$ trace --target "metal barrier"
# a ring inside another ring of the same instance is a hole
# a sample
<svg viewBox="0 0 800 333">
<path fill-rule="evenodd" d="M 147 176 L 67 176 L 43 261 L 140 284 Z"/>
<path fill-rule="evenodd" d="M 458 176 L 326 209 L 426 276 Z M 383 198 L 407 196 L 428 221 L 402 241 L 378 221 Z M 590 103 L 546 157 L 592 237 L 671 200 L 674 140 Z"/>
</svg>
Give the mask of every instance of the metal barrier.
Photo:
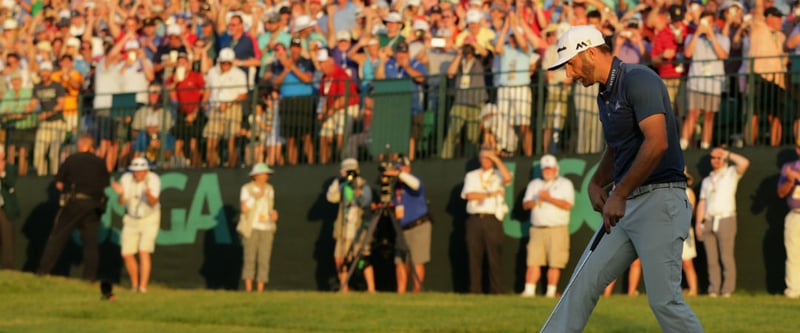
<svg viewBox="0 0 800 333">
<path fill-rule="evenodd" d="M 78 133 L 92 133 L 98 143 L 97 154 L 107 159 L 109 168 L 123 169 L 133 157 L 144 156 L 158 168 L 217 167 L 238 167 L 259 162 L 280 165 L 337 163 L 348 156 L 363 160 L 375 159 L 388 150 L 405 154 L 417 159 L 474 157 L 482 145 L 491 145 L 503 156 L 537 156 L 546 152 L 587 154 L 602 152 L 604 144 L 596 103 L 599 86 L 585 87 L 579 84 L 547 84 L 545 71 L 513 73 L 531 77 L 528 85 L 506 86 L 493 84 L 498 73 L 473 74 L 465 81 L 463 72 L 449 78 L 446 73 L 426 77 L 422 84 L 407 79 L 300 83 L 285 83 L 279 87 L 267 82 L 239 90 L 248 92 L 234 99 L 221 90 L 207 92 L 202 88 L 78 96 L 78 116 L 44 118 L 41 111 L 30 107 L 30 92 L 7 92 L 0 105 L 3 128 L 0 137 L 7 144 L 8 158 L 23 167 L 32 164 L 39 175 L 54 174 L 61 159 L 73 150 Z M 758 74 L 753 72 L 754 62 L 744 58 L 746 72 L 715 75 L 692 75 L 668 82 L 679 131 L 686 149 L 719 145 L 781 145 L 796 142 L 800 107 L 800 74 L 789 72 Z M 482 87 L 461 88 L 463 83 L 481 79 Z M 704 66 L 704 62 L 687 63 L 688 73 L 694 73 L 690 66 Z M 210 102 L 202 102 L 205 93 L 210 93 Z M 326 96 L 318 91 L 332 92 Z"/>
</svg>

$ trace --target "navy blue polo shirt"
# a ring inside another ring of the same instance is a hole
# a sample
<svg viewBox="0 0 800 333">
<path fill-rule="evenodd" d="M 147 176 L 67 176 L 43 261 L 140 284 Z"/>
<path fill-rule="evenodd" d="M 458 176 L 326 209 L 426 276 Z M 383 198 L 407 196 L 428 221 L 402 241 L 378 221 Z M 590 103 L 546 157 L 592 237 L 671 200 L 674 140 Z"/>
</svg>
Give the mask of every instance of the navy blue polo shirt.
<svg viewBox="0 0 800 333">
<path fill-rule="evenodd" d="M 614 182 L 619 183 L 633 163 L 644 140 L 643 134 L 639 126 L 640 122 L 651 115 L 665 114 L 668 147 L 657 167 L 641 185 L 685 181 L 683 153 L 680 149 L 677 128 L 668 93 L 662 79 L 650 68 L 636 64 L 625 64 L 615 56 L 607 83 L 601 86 L 598 101 L 600 116 L 607 144 L 615 150 L 614 171 Z"/>
<path fill-rule="evenodd" d="M 404 212 L 403 217 L 399 222 L 402 228 L 418 220 L 429 213 L 423 186 L 421 181 L 418 190 L 413 190 L 404 183 L 398 181 L 395 190 L 396 195 L 393 196 L 392 202 L 396 205 L 404 205 Z"/>
</svg>

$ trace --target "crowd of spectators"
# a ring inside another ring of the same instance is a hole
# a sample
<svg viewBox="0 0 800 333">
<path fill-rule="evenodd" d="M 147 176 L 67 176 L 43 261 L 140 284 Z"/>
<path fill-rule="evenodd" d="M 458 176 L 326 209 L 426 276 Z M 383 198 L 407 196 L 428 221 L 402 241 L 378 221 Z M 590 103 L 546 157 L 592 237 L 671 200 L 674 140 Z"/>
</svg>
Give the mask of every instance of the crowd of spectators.
<svg viewBox="0 0 800 333">
<path fill-rule="evenodd" d="M 667 84 L 675 113 L 683 120 L 681 145 L 685 149 L 728 143 L 733 133 L 745 144 L 781 144 L 798 138 L 800 101 L 796 96 L 800 83 L 791 69 L 800 69 L 800 61 L 788 61 L 800 47 L 800 5 L 783 0 L 726 1 L 624 0 L 531 0 L 302 0 L 284 1 L 262 0 L 118 0 L 2 0 L 0 46 L 2 138 L 10 161 L 25 175 L 31 164 L 39 175 L 53 174 L 81 132 L 91 132 L 98 141 L 97 154 L 106 160 L 109 171 L 128 165 L 131 158 L 144 157 L 154 165 L 166 167 L 235 166 L 265 162 L 270 165 L 329 163 L 348 157 L 361 157 L 369 141 L 372 115 L 392 108 L 377 102 L 372 90 L 376 80 L 407 79 L 411 81 L 409 158 L 421 153 L 446 158 L 475 156 L 480 145 L 493 145 L 500 156 L 533 155 L 535 151 L 593 153 L 603 150 L 595 97 L 600 88 L 575 85 L 562 71 L 546 72 L 539 70 L 557 56 L 556 40 L 571 25 L 594 25 L 603 32 L 615 55 L 627 63 L 650 63 Z M 736 127 L 714 135 L 716 113 L 731 110 L 745 120 Z M 431 127 L 440 129 L 442 142 L 431 143 Z"/>
</svg>

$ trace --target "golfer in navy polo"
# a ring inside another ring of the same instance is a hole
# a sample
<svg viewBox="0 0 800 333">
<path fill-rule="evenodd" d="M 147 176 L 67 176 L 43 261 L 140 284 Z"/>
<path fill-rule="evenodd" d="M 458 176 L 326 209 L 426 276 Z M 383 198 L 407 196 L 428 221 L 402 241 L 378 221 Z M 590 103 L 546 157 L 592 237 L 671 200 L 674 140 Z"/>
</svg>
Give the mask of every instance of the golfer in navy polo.
<svg viewBox="0 0 800 333">
<path fill-rule="evenodd" d="M 547 69 L 554 70 L 566 67 L 567 75 L 586 86 L 601 83 L 598 99 L 599 111 L 607 146 L 596 172 L 592 177 L 588 191 L 594 210 L 602 212 L 605 235 L 593 251 L 587 247 L 561 299 L 543 328 L 542 332 L 578 332 L 582 331 L 604 288 L 624 271 L 637 257 L 641 259 L 649 304 L 664 332 L 703 332 L 700 322 L 683 298 L 681 288 L 681 256 L 683 240 L 687 237 L 691 216 L 690 207 L 685 193 L 686 179 L 683 173 L 684 161 L 679 145 L 679 139 L 666 87 L 657 74 L 645 66 L 622 63 L 605 43 L 602 33 L 592 26 L 576 26 L 565 32 L 558 42 L 558 60 Z M 612 184 L 612 189 L 609 194 L 603 189 Z"/>
</svg>

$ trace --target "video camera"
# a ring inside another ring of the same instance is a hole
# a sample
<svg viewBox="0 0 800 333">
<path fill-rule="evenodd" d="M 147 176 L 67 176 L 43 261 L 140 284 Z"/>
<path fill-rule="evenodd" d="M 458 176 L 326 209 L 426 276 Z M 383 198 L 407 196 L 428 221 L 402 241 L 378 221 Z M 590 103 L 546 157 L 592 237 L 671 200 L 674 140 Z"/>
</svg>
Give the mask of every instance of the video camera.
<svg viewBox="0 0 800 333">
<path fill-rule="evenodd" d="M 391 202 L 393 190 L 397 180 L 397 176 L 388 175 L 387 172 L 399 170 L 400 166 L 396 154 L 391 153 L 389 145 L 386 148 L 386 153 L 380 155 L 379 172 L 380 197 L 381 203 L 387 204 Z"/>
</svg>

